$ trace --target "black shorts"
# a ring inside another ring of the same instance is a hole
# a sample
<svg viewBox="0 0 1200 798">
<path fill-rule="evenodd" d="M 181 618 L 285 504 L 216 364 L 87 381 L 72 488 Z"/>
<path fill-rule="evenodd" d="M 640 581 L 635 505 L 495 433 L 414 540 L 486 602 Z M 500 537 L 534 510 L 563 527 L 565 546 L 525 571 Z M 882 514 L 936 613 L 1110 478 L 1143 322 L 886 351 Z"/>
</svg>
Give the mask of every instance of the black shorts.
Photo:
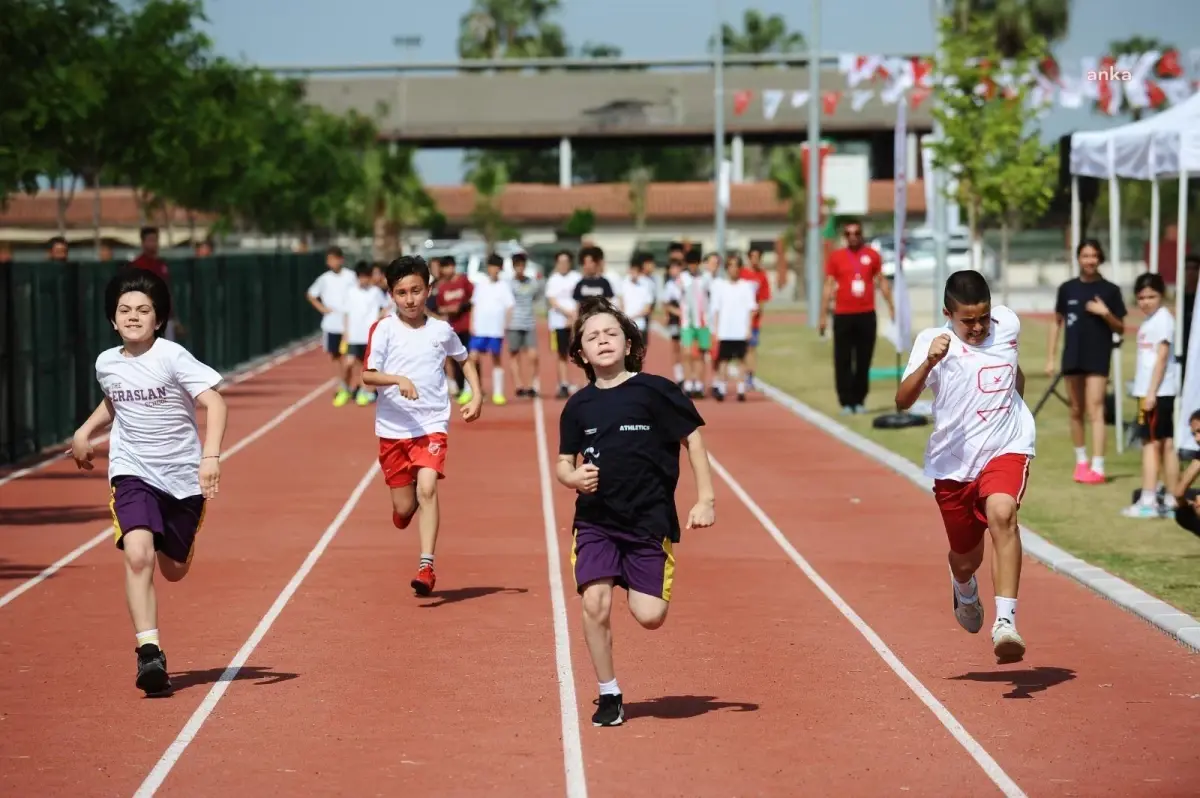
<svg viewBox="0 0 1200 798">
<path fill-rule="evenodd" d="M 349 344 L 347 348 L 347 354 L 360 362 L 364 361 L 367 348 L 367 344 Z"/>
<path fill-rule="evenodd" d="M 679 341 L 681 337 L 681 329 L 680 318 L 675 316 L 669 316 L 667 320 L 667 328 L 671 341 Z"/>
<path fill-rule="evenodd" d="M 1174 396 L 1163 396 L 1157 398 L 1154 409 L 1148 412 L 1144 411 L 1142 407 L 1143 400 L 1139 399 L 1138 404 L 1137 424 L 1139 437 L 1146 443 L 1174 439 Z"/>
<path fill-rule="evenodd" d="M 1109 377 L 1112 361 L 1112 348 L 1110 344 L 1105 346 L 1075 347 L 1070 351 L 1064 352 L 1061 365 L 1061 373 L 1065 376 L 1098 376 Z"/>
<path fill-rule="evenodd" d="M 741 361 L 745 359 L 747 353 L 748 343 L 746 340 L 736 341 L 721 340 L 718 344 L 717 358 L 717 362 Z"/>
<path fill-rule="evenodd" d="M 550 342 L 552 351 L 556 352 L 559 358 L 564 360 L 568 358 L 569 352 L 571 333 L 569 328 L 550 330 Z"/>
<path fill-rule="evenodd" d="M 324 332 L 324 348 L 326 353 L 334 357 L 339 357 L 342 338 L 342 333 Z"/>
</svg>

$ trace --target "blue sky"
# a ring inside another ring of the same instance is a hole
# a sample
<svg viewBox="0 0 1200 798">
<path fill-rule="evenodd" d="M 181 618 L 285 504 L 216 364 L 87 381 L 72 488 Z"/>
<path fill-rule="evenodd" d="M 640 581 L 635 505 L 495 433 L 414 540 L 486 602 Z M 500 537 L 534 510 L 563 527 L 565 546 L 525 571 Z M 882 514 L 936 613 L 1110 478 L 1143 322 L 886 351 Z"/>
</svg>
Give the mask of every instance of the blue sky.
<svg viewBox="0 0 1200 798">
<path fill-rule="evenodd" d="M 455 59 L 458 21 L 471 5 L 470 0 L 440 0 L 432 3 L 415 0 L 207 0 L 206 9 L 218 51 L 262 66 L 337 65 Z M 737 25 L 746 9 L 782 14 L 792 29 L 809 34 L 812 0 L 721 0 L 564 0 L 559 20 L 573 46 L 589 41 L 616 44 L 630 57 L 677 57 L 702 55 L 718 14 L 726 21 Z M 1111 41 L 1135 35 L 1157 37 L 1185 51 L 1200 44 L 1200 4 L 1178 0 L 1075 0 L 1070 35 L 1055 51 L 1060 59 L 1077 64 L 1080 57 L 1104 55 Z M 827 0 L 822 5 L 822 51 L 866 53 L 933 52 L 932 0 Z M 425 151 L 418 159 L 426 183 L 443 185 L 461 182 L 461 153 L 454 151 Z M 1087 111 L 1058 110 L 1045 119 L 1042 126 L 1050 136 L 1112 123 Z M 392 43 L 396 35 L 422 37 L 420 49 L 401 52 Z"/>
</svg>

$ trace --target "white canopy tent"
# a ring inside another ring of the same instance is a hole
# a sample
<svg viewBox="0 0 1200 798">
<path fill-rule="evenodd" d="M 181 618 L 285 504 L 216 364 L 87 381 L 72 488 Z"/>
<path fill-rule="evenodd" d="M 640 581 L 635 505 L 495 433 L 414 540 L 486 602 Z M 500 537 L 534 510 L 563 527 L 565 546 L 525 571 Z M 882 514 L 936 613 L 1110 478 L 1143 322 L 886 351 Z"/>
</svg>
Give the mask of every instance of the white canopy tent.
<svg viewBox="0 0 1200 798">
<path fill-rule="evenodd" d="M 1174 347 L 1178 364 L 1183 334 L 1183 293 L 1186 249 L 1187 185 L 1189 174 L 1200 173 L 1200 93 L 1152 117 L 1106 130 L 1075 133 L 1071 138 L 1072 210 L 1072 250 L 1077 251 L 1081 235 L 1081 212 L 1078 189 L 1078 176 L 1109 180 L 1110 253 L 1115 283 L 1122 284 L 1122 265 L 1120 253 L 1120 208 L 1118 178 L 1149 180 L 1151 184 L 1151 213 L 1150 270 L 1156 272 L 1158 267 L 1160 215 L 1159 178 L 1176 177 L 1179 181 L 1176 296 L 1175 316 L 1177 320 Z M 1178 443 L 1184 448 L 1197 449 L 1190 436 L 1182 433 L 1181 419 L 1200 406 L 1200 395 L 1191 396 L 1185 391 L 1176 404 L 1176 426 Z M 1122 409 L 1123 388 L 1119 350 L 1114 350 L 1114 366 L 1117 439 L 1118 452 L 1124 445 Z"/>
</svg>

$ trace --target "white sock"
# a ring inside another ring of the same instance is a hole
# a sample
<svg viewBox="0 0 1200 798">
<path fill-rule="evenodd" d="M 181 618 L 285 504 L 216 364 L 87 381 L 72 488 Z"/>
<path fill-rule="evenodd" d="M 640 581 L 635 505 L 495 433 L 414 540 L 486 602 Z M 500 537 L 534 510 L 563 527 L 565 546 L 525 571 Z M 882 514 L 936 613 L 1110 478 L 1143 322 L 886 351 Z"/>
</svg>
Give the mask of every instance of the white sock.
<svg viewBox="0 0 1200 798">
<path fill-rule="evenodd" d="M 615 678 L 608 682 L 599 682 L 599 691 L 600 695 L 620 695 L 621 693 L 617 679 Z"/>
<path fill-rule="evenodd" d="M 1087 450 L 1086 447 L 1076 447 L 1075 450 L 1076 465 L 1082 465 L 1088 462 Z"/>
<path fill-rule="evenodd" d="M 1105 474 L 1105 458 L 1102 456 L 1093 456 L 1091 460 L 1091 469 L 1098 474 Z"/>
<path fill-rule="evenodd" d="M 737 393 L 742 396 L 746 390 L 746 383 L 743 379 L 737 383 Z"/>
<path fill-rule="evenodd" d="M 493 369 L 492 378 L 493 396 L 499 396 L 504 394 L 504 372 L 503 368 L 498 366 Z"/>
<path fill-rule="evenodd" d="M 159 633 L 157 629 L 153 629 L 142 632 L 136 633 L 137 645 L 140 649 L 141 645 L 152 644 L 161 648 L 159 638 Z"/>
<path fill-rule="evenodd" d="M 1017 599 L 997 596 L 995 599 L 996 620 L 1006 620 L 1015 627 L 1015 616 L 1017 605 Z"/>
<path fill-rule="evenodd" d="M 713 388 L 720 392 L 721 394 L 725 394 L 726 390 L 726 384 L 724 380 L 718 381 L 714 380 L 713 384 Z"/>
<path fill-rule="evenodd" d="M 676 383 L 683 381 L 684 377 L 684 371 L 683 367 L 681 363 L 675 363 L 673 369 L 674 379 Z"/>
<path fill-rule="evenodd" d="M 696 385 L 694 380 L 686 380 L 684 390 L 690 392 L 696 390 Z"/>
<path fill-rule="evenodd" d="M 435 555 L 422 553 L 420 557 L 419 565 L 428 565 L 432 566 L 434 562 Z"/>
<path fill-rule="evenodd" d="M 954 579 L 954 587 L 957 598 L 964 604 L 970 604 L 975 603 L 978 599 L 977 585 L 973 576 L 967 582 L 961 583 Z"/>
<path fill-rule="evenodd" d="M 1140 504 L 1150 507 L 1155 507 L 1157 504 L 1157 494 L 1154 492 L 1148 492 L 1143 490 L 1140 497 Z"/>
</svg>

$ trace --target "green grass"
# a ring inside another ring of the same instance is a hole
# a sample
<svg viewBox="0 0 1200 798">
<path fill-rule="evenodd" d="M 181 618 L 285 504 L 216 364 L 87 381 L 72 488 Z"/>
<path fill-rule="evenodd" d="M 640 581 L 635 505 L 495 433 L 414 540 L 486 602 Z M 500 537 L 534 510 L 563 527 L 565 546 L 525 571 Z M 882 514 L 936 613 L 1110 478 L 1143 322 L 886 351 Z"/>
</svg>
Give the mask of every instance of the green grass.
<svg viewBox="0 0 1200 798">
<path fill-rule="evenodd" d="M 1094 486 L 1078 485 L 1072 479 L 1074 460 L 1066 405 L 1052 397 L 1037 417 L 1037 453 L 1021 514 L 1021 522 L 1063 549 L 1130 582 L 1191 615 L 1200 616 L 1200 539 L 1180 528 L 1171 520 L 1135 520 L 1122 517 L 1119 510 L 1130 502 L 1132 490 L 1140 486 L 1140 448 L 1116 454 L 1114 427 L 1110 427 L 1106 464 L 1110 483 Z M 871 425 L 873 414 L 892 410 L 895 378 L 873 381 L 868 401 L 869 416 L 840 416 L 833 385 L 832 344 L 791 315 L 770 314 L 759 351 L 758 375 L 770 383 L 861 434 L 920 465 L 931 427 L 902 430 L 875 430 Z M 1032 408 L 1047 389 L 1051 379 L 1045 376 L 1048 324 L 1043 320 L 1024 317 L 1020 361 L 1027 377 L 1026 398 Z M 881 339 L 872 364 L 878 368 L 895 368 L 896 349 Z M 1131 336 L 1123 348 L 1123 377 L 1132 378 L 1134 352 Z M 1133 406 L 1126 402 L 1124 417 L 1131 418 Z M 1059 393 L 1065 397 L 1065 388 L 1060 382 Z"/>
</svg>

